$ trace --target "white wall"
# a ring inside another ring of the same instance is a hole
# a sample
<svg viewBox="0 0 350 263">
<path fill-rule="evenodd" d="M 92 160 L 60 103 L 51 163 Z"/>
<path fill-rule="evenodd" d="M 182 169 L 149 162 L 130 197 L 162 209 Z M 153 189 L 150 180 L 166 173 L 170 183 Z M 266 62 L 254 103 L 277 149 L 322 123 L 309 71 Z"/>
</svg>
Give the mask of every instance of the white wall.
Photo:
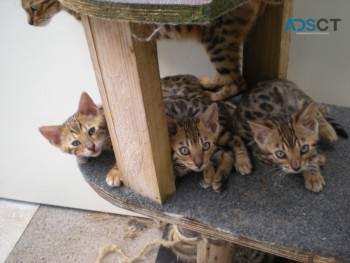
<svg viewBox="0 0 350 263">
<path fill-rule="evenodd" d="M 26 15 L 20 4 L 20 0 L 1 0 L 0 5 L 0 118 L 1 122 L 0 139 L 0 197 L 48 204 L 119 213 L 126 211 L 117 208 L 101 198 L 92 190 L 84 180 L 78 168 L 74 157 L 63 153 L 49 144 L 38 131 L 38 126 L 62 123 L 77 110 L 80 95 L 82 91 L 87 91 L 96 102 L 100 102 L 97 86 L 82 25 L 74 18 L 63 12 L 55 17 L 48 26 L 39 28 L 27 25 Z"/>
<path fill-rule="evenodd" d="M 82 26 L 74 18 L 63 12 L 55 17 L 47 27 L 38 28 L 29 26 L 26 21 L 26 16 L 20 5 L 20 0 L 1 0 L 0 5 L 0 116 L 1 123 L 0 136 L 0 197 L 71 207 L 120 213 L 126 212 L 116 208 L 98 196 L 87 184 L 78 170 L 74 157 L 62 153 L 49 144 L 38 132 L 38 127 L 42 125 L 59 124 L 75 112 L 80 95 L 83 90 L 87 91 L 96 102 L 100 102 L 98 91 Z M 346 0 L 329 1 L 323 0 L 295 0 L 295 16 L 306 17 L 340 17 L 342 21 L 339 31 L 328 36 L 293 36 L 290 57 L 289 78 L 297 83 L 313 97 L 318 100 L 330 103 L 350 106 L 350 90 L 347 86 L 350 81 L 349 67 L 350 55 L 348 51 L 350 23 L 346 10 L 350 10 L 350 1 Z M 189 73 L 199 76 L 209 75 L 213 76 L 215 72 L 201 45 L 189 42 L 181 43 L 163 41 L 158 44 L 161 75 Z"/>
<path fill-rule="evenodd" d="M 292 34 L 292 38 L 289 63 L 288 78 L 296 83 L 314 99 L 322 102 L 346 106 L 350 106 L 350 15 L 349 17 L 350 4 L 350 0 L 294 0 L 294 16 L 302 19 L 311 18 L 317 19 L 322 18 L 339 18 L 342 20 L 338 24 L 338 32 L 332 32 L 328 35 L 300 35 Z"/>
</svg>

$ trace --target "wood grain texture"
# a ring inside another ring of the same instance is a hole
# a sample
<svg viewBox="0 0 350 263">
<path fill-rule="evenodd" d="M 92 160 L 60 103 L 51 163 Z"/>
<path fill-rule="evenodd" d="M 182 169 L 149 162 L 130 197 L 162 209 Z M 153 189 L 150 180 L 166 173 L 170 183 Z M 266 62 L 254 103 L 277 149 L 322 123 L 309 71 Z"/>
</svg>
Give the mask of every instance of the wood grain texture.
<svg viewBox="0 0 350 263">
<path fill-rule="evenodd" d="M 221 242 L 221 244 L 215 244 L 211 242 L 206 238 L 202 239 L 197 246 L 197 263 L 235 263 L 234 257 L 235 253 L 235 247 L 229 243 L 224 241 Z M 226 243 L 228 244 L 223 244 Z"/>
<path fill-rule="evenodd" d="M 263 14 L 257 21 L 244 46 L 243 65 L 243 74 L 245 79 L 249 85 L 253 85 L 259 80 L 279 78 L 284 79 L 287 77 L 287 73 L 289 56 L 290 32 L 288 33 L 284 32 L 284 27 L 288 18 L 292 17 L 293 4 L 293 0 L 284 0 L 282 5 L 268 5 Z"/>
<path fill-rule="evenodd" d="M 173 1 L 169 0 L 148 0 L 144 1 L 136 0 L 114 0 L 110 1 L 102 0 L 60 0 L 62 5 L 83 15 L 113 20 L 128 22 L 167 24 L 203 24 L 207 23 L 214 18 L 223 14 L 234 8 L 245 0 L 177 0 Z"/>
<path fill-rule="evenodd" d="M 123 174 L 123 181 L 125 185 L 142 195 L 147 197 L 158 203 L 164 203 L 175 191 L 175 186 L 172 165 L 171 161 L 167 127 L 160 84 L 156 47 L 154 43 L 144 43 L 134 42 L 130 33 L 148 30 L 145 26 L 83 17 L 83 22 L 86 34 L 107 121 L 119 167 Z"/>
</svg>

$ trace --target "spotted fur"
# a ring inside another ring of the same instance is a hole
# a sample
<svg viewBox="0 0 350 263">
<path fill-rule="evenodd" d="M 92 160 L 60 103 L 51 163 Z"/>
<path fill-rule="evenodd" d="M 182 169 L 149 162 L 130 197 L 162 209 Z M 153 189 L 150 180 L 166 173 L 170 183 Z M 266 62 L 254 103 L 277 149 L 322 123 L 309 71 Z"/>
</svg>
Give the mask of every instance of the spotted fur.
<svg viewBox="0 0 350 263">
<path fill-rule="evenodd" d="M 206 77 L 201 80 L 201 84 L 209 90 L 204 93 L 213 101 L 226 99 L 233 96 L 246 89 L 246 83 L 242 77 L 240 68 L 241 56 L 241 47 L 250 30 L 254 24 L 258 16 L 265 7 L 266 0 L 248 0 L 231 11 L 213 20 L 209 23 L 204 25 L 161 25 L 154 31 L 152 35 L 145 39 L 140 38 L 136 36 L 139 40 L 148 41 L 162 39 L 192 39 L 197 41 L 205 47 L 211 61 L 215 67 L 217 72 L 217 76 L 211 79 Z M 270 2 L 280 2 L 271 0 Z"/>
<path fill-rule="evenodd" d="M 174 168 L 176 175 L 181 176 L 193 171 L 198 172 L 203 172 L 204 178 L 201 182 L 201 186 L 205 188 L 211 187 L 216 191 L 220 191 L 224 189 L 226 181 L 234 165 L 239 173 L 244 174 L 249 174 L 252 168 L 250 160 L 245 146 L 240 137 L 235 134 L 232 128 L 232 115 L 234 111 L 234 106 L 228 102 L 220 102 L 212 103 L 204 94 L 204 90 L 197 78 L 187 75 L 175 76 L 162 79 L 162 86 L 165 110 L 168 117 L 168 123 L 171 151 Z"/>
<path fill-rule="evenodd" d="M 40 133 L 53 145 L 65 152 L 76 156 L 78 163 L 86 163 L 90 157 L 91 158 L 99 156 L 103 150 L 113 150 L 104 114 L 102 107 L 96 106 L 88 94 L 84 92 L 81 96 L 78 111 L 64 122 L 62 125 L 48 126 L 43 126 L 39 128 Z M 121 183 L 121 179 L 118 167 L 116 164 L 108 174 L 106 180 L 109 186 L 119 186 Z"/>
<path fill-rule="evenodd" d="M 22 0 L 22 8 L 26 11 L 28 18 L 28 24 L 35 26 L 45 26 L 50 22 L 51 18 L 62 10 L 64 10 L 74 16 L 80 21 L 80 15 L 72 10 L 66 8 L 57 0 Z"/>
<path fill-rule="evenodd" d="M 319 166 L 324 164 L 325 160 L 324 156 L 318 154 L 316 147 L 320 136 L 330 141 L 335 141 L 338 139 L 337 130 L 341 130 L 346 134 L 345 130 L 328 121 L 324 115 L 329 111 L 326 106 L 315 102 L 293 83 L 285 80 L 272 80 L 258 83 L 256 87 L 244 93 L 238 105 L 235 115 L 235 122 L 239 135 L 250 143 L 256 156 L 266 163 L 277 166 L 281 168 L 280 173 L 302 173 L 305 181 L 305 187 L 310 190 L 316 192 L 321 191 L 325 183 L 320 171 Z M 333 124 L 338 129 L 334 130 Z"/>
</svg>

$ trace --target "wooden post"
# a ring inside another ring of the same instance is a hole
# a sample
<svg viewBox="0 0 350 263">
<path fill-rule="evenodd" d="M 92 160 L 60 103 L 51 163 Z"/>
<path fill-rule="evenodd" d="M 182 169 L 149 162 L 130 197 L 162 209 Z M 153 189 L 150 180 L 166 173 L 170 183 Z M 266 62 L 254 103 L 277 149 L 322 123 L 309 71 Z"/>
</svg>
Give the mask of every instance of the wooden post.
<svg viewBox="0 0 350 263">
<path fill-rule="evenodd" d="M 160 84 L 157 54 L 155 43 L 141 43 L 133 39 L 131 35 L 150 30 L 148 26 L 105 20 L 83 16 L 82 19 L 98 84 L 117 161 L 123 175 L 123 183 L 127 186 L 140 194 L 160 203 L 164 203 L 175 191 L 175 185 L 171 160 L 167 127 Z"/>
<path fill-rule="evenodd" d="M 221 240 L 217 240 L 217 242 L 215 242 L 211 241 L 206 238 L 204 238 L 198 243 L 197 248 L 197 263 L 233 263 L 235 262 L 234 258 L 236 250 L 234 244 Z"/>
<path fill-rule="evenodd" d="M 284 27 L 288 18 L 292 17 L 293 0 L 284 0 L 282 4 L 276 5 L 267 5 L 262 16 L 259 17 L 251 33 L 250 33 L 244 46 L 243 65 L 243 74 L 245 79 L 250 86 L 255 84 L 257 81 L 275 78 L 285 79 L 287 76 L 287 72 L 289 55 L 290 33 L 284 32 Z"/>
</svg>

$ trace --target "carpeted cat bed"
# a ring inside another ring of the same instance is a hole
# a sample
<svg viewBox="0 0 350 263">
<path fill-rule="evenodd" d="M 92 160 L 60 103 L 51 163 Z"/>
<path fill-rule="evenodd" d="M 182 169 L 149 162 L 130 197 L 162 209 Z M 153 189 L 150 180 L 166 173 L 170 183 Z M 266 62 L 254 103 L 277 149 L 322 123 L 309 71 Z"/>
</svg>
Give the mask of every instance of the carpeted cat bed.
<svg viewBox="0 0 350 263">
<path fill-rule="evenodd" d="M 229 179 L 227 189 L 222 193 L 217 193 L 210 189 L 206 190 L 201 188 L 199 184 L 200 175 L 191 175 L 177 180 L 177 193 L 162 206 L 156 204 L 130 190 L 125 187 L 111 189 L 105 182 L 105 176 L 114 163 L 113 155 L 104 154 L 80 167 L 86 181 L 98 192 L 104 197 L 110 197 L 127 205 L 122 207 L 139 208 L 137 212 L 147 211 L 170 218 L 186 218 L 195 223 L 213 228 L 224 234 L 256 241 L 268 246 L 275 246 L 327 257 L 333 257 L 342 261 L 350 262 L 350 140 L 340 139 L 331 145 L 322 141 L 318 152 L 326 154 L 327 162 L 321 171 L 327 184 L 320 193 L 314 193 L 307 190 L 304 186 L 304 181 L 301 175 L 287 175 L 283 177 L 277 176 L 271 168 L 254 160 L 254 173 L 248 176 L 240 176 L 235 171 Z M 350 108 L 331 106 L 330 117 L 336 119 L 350 134 Z"/>
</svg>

